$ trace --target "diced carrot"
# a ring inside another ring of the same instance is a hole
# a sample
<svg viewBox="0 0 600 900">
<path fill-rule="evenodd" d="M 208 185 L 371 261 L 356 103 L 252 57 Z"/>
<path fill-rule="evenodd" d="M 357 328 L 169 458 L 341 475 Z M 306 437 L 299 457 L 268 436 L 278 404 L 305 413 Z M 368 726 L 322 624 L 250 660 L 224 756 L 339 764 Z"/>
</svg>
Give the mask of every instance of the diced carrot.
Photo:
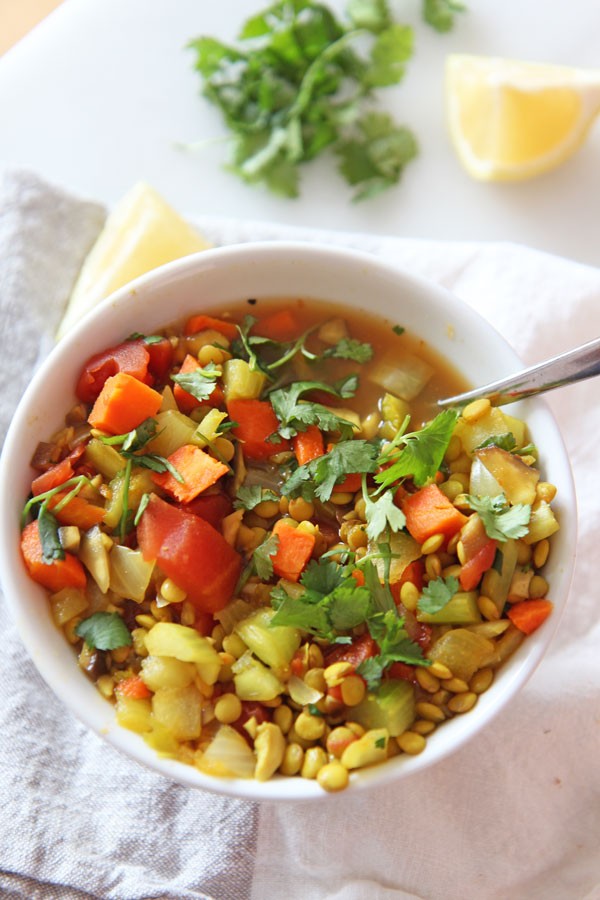
<svg viewBox="0 0 600 900">
<path fill-rule="evenodd" d="M 145 699 L 149 698 L 153 695 L 139 675 L 133 675 L 117 683 L 115 687 L 115 692 L 120 695 L 132 699 Z"/>
<path fill-rule="evenodd" d="M 233 431 L 234 436 L 242 443 L 242 449 L 245 458 L 255 460 L 265 460 L 278 453 L 289 450 L 291 442 L 280 437 L 275 433 L 280 425 L 270 402 L 253 399 L 233 399 L 227 403 L 229 418 L 237 424 Z M 268 440 L 272 436 L 276 437 L 274 441 Z"/>
<path fill-rule="evenodd" d="M 303 677 L 307 670 L 307 664 L 305 655 L 303 651 L 297 650 L 293 657 L 290 664 L 291 672 L 298 677 L 303 678 Z"/>
<path fill-rule="evenodd" d="M 300 324 L 292 310 L 288 308 L 277 311 L 263 318 L 254 326 L 253 333 L 260 336 L 268 338 L 274 341 L 285 342 L 291 341 L 300 336 L 302 330 Z"/>
<path fill-rule="evenodd" d="M 359 569 L 354 569 L 351 573 L 351 577 L 354 579 L 358 586 L 365 586 L 365 577 L 363 571 Z"/>
<path fill-rule="evenodd" d="M 73 477 L 74 473 L 73 465 L 68 456 L 45 472 L 38 476 L 32 481 L 31 490 L 33 497 L 54 489 Z"/>
<path fill-rule="evenodd" d="M 113 434 L 124 434 L 134 429 L 146 419 L 156 415 L 162 403 L 162 395 L 134 377 L 125 373 L 119 373 L 107 379 L 96 401 L 88 418 L 88 422 L 94 427 Z"/>
<path fill-rule="evenodd" d="M 405 498 L 401 505 L 406 518 L 406 527 L 413 538 L 422 544 L 430 537 L 436 534 L 443 534 L 447 540 L 458 532 L 468 519 L 455 507 L 435 484 L 430 484 Z"/>
<path fill-rule="evenodd" d="M 292 440 L 292 445 L 298 464 L 303 465 L 325 454 L 325 449 L 323 435 L 319 428 L 315 425 L 309 425 L 306 430 L 298 433 Z"/>
<path fill-rule="evenodd" d="M 152 477 L 155 483 L 176 499 L 183 503 L 188 503 L 209 487 L 216 483 L 221 477 L 229 471 L 229 466 L 212 457 L 209 453 L 195 445 L 186 444 L 174 451 L 168 458 L 169 463 L 176 469 L 183 479 L 183 483 L 177 480 L 171 472 L 152 473 Z"/>
<path fill-rule="evenodd" d="M 336 484 L 333 488 L 333 492 L 354 493 L 361 488 L 362 481 L 362 477 L 360 473 L 352 473 L 347 475 L 341 483 Z"/>
<path fill-rule="evenodd" d="M 462 565 L 459 577 L 461 588 L 465 591 L 472 591 L 479 583 L 483 574 L 492 567 L 496 553 L 497 541 L 492 539 L 488 539 L 485 544 L 481 547 L 471 559 L 469 559 Z"/>
<path fill-rule="evenodd" d="M 180 410 L 186 414 L 201 406 L 220 407 L 224 401 L 224 395 L 220 385 L 217 383 L 207 401 L 200 401 L 178 384 L 175 384 L 173 390 L 174 396 Z M 189 373 L 201 368 L 199 361 L 192 354 L 187 354 L 178 373 L 183 374 Z"/>
<path fill-rule="evenodd" d="M 98 524 L 103 520 L 105 513 L 105 509 L 97 505 L 90 503 L 86 499 L 76 495 L 62 508 L 55 515 L 58 521 L 63 525 L 69 525 L 76 526 L 83 530 L 87 530 Z M 58 493 L 49 499 L 48 503 L 48 507 L 51 511 L 67 495 L 67 491 Z"/>
<path fill-rule="evenodd" d="M 66 552 L 64 560 L 56 560 L 46 563 L 43 558 L 42 547 L 37 520 L 28 524 L 24 529 L 21 535 L 21 550 L 25 564 L 32 579 L 54 593 L 66 587 L 75 587 L 83 590 L 86 586 L 86 576 L 84 568 L 78 558 Z"/>
<path fill-rule="evenodd" d="M 553 608 L 553 603 L 546 599 L 531 599 L 518 602 L 510 607 L 507 613 L 508 617 L 519 630 L 528 635 L 537 629 L 548 617 L 551 613 Z"/>
<path fill-rule="evenodd" d="M 185 335 L 192 335 L 208 329 L 214 330 L 219 332 L 230 341 L 234 340 L 239 334 L 237 326 L 232 322 L 202 314 L 200 314 L 190 317 L 186 323 L 184 331 Z"/>
<path fill-rule="evenodd" d="M 289 525 L 285 521 L 280 519 L 275 524 L 273 532 L 279 539 L 277 551 L 272 557 L 273 569 L 276 575 L 294 582 L 298 581 L 313 552 L 315 541 L 315 536 Z"/>
</svg>

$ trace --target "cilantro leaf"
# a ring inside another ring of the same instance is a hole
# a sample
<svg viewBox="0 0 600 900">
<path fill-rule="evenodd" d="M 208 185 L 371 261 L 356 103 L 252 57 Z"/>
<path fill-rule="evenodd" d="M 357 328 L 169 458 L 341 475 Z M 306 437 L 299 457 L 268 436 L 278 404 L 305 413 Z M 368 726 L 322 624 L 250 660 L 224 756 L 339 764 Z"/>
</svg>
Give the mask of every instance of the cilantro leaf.
<svg viewBox="0 0 600 900">
<path fill-rule="evenodd" d="M 516 447 L 516 440 L 512 432 L 506 432 L 500 434 L 494 435 L 486 439 L 474 449 L 476 450 L 483 449 L 490 446 L 495 446 L 507 451 L 513 451 Z"/>
<path fill-rule="evenodd" d="M 380 613 L 395 612 L 396 608 L 388 584 L 380 581 L 377 570 L 370 559 L 362 567 L 365 578 L 365 583 L 370 592 L 374 609 Z"/>
<path fill-rule="evenodd" d="M 354 473 L 370 473 L 376 469 L 377 451 L 372 444 L 364 440 L 346 440 L 335 444 L 331 451 L 297 468 L 292 474 L 282 488 L 282 493 L 287 496 L 303 493 L 303 486 L 308 487 L 308 491 L 324 502 L 330 499 L 334 487 L 348 475 Z"/>
<path fill-rule="evenodd" d="M 347 13 L 357 28 L 363 28 L 373 33 L 378 33 L 389 27 L 391 23 L 391 19 L 386 0 L 349 0 L 347 7 Z"/>
<path fill-rule="evenodd" d="M 336 587 L 329 597 L 329 616 L 332 628 L 336 631 L 348 631 L 364 622 L 369 612 L 371 601 L 368 589 L 357 585 L 353 578 L 348 578 L 343 584 Z"/>
<path fill-rule="evenodd" d="M 233 508 L 238 509 L 242 508 L 249 511 L 253 509 L 262 502 L 268 500 L 279 500 L 278 494 L 270 490 L 262 488 L 259 484 L 256 485 L 240 486 L 237 492 Z"/>
<path fill-rule="evenodd" d="M 528 533 L 528 526 L 531 515 L 531 506 L 527 504 L 519 504 L 509 505 L 503 493 L 493 497 L 479 497 L 472 495 L 466 495 L 466 500 L 472 510 L 478 513 L 483 523 L 486 532 L 489 538 L 504 542 L 510 539 L 516 539 L 522 537 Z"/>
<path fill-rule="evenodd" d="M 405 627 L 403 618 L 399 616 L 395 607 L 385 612 L 379 612 L 369 618 L 368 623 L 369 632 L 380 648 L 380 653 L 374 657 L 361 663 L 357 668 L 357 672 L 365 678 L 369 689 L 373 689 L 379 685 L 382 675 L 386 668 L 394 662 L 403 662 L 409 665 L 429 666 L 431 662 L 424 657 L 421 647 L 415 642 L 411 640 Z"/>
<path fill-rule="evenodd" d="M 373 349 L 371 344 L 350 338 L 342 338 L 336 345 L 324 351 L 323 357 L 330 357 L 350 360 L 361 364 L 369 361 L 373 355 Z"/>
<path fill-rule="evenodd" d="M 42 556 L 43 562 L 49 564 L 56 560 L 65 560 L 65 552 L 60 542 L 58 531 L 58 523 L 56 518 L 48 509 L 45 503 L 40 508 L 38 518 L 38 529 L 42 550 Z"/>
<path fill-rule="evenodd" d="M 344 582 L 347 577 L 344 569 L 333 560 L 319 561 L 315 560 L 311 560 L 300 578 L 300 583 L 309 591 L 326 595 L 331 593 Z"/>
<path fill-rule="evenodd" d="M 326 608 L 318 603 L 306 603 L 302 597 L 296 598 L 287 595 L 282 600 L 270 622 L 270 626 L 286 625 L 298 628 L 313 635 L 330 639 L 334 637 L 331 628 Z"/>
<path fill-rule="evenodd" d="M 418 601 L 418 609 L 423 612 L 429 614 L 434 614 L 442 610 L 458 590 L 459 582 L 454 576 L 450 576 L 445 579 L 440 576 L 427 584 L 423 589 L 420 597 Z"/>
<path fill-rule="evenodd" d="M 404 334 L 406 329 L 402 326 L 398 325 L 393 325 L 392 330 L 396 335 L 400 335 Z"/>
<path fill-rule="evenodd" d="M 379 113 L 369 113 L 357 121 L 352 132 L 336 144 L 335 151 L 340 160 L 339 169 L 350 185 L 359 187 L 353 197 L 355 202 L 370 198 L 398 182 L 405 166 L 417 155 L 418 147 L 414 135 L 408 128 L 396 125 L 388 115 Z"/>
<path fill-rule="evenodd" d="M 188 372 L 180 373 L 171 376 L 172 380 L 196 399 L 201 402 L 209 399 L 215 388 L 217 378 L 221 376 L 222 372 L 221 367 L 210 361 L 206 366 L 198 368 Z"/>
<path fill-rule="evenodd" d="M 358 674 L 362 676 L 366 682 L 368 690 L 375 690 L 381 682 L 382 677 L 387 666 L 387 662 L 380 654 L 366 659 L 360 663 L 356 670 Z"/>
<path fill-rule="evenodd" d="M 272 558 L 277 552 L 279 541 L 277 535 L 270 533 L 253 552 L 252 559 L 254 567 L 259 578 L 264 581 L 268 581 L 273 575 L 273 565 Z"/>
<path fill-rule="evenodd" d="M 363 80 L 370 87 L 383 87 L 397 84 L 403 77 L 405 73 L 405 64 L 413 54 L 413 32 L 410 27 L 397 24 L 394 24 L 379 33 L 371 49 L 371 56 L 370 65 L 366 72 Z"/>
<path fill-rule="evenodd" d="M 344 439 L 353 435 L 353 424 L 334 413 L 321 404 L 301 399 L 304 394 L 317 390 L 326 392 L 335 397 L 344 399 L 354 395 L 357 380 L 355 376 L 343 380 L 338 386 L 316 381 L 295 382 L 287 387 L 274 390 L 270 393 L 269 398 L 280 424 L 277 434 L 289 439 L 310 425 L 315 425 L 323 431 L 339 431 Z"/>
<path fill-rule="evenodd" d="M 98 612 L 80 622 L 75 629 L 75 633 L 82 638 L 90 649 L 111 650 L 132 645 L 132 637 L 122 617 L 118 613 Z"/>
<path fill-rule="evenodd" d="M 454 18 L 455 14 L 465 11 L 465 6 L 456 0 L 423 0 L 423 17 L 426 22 L 437 31 L 441 33 L 450 31 L 454 25 Z"/>
<path fill-rule="evenodd" d="M 388 487 L 400 479 L 411 476 L 417 486 L 421 486 L 434 476 L 440 466 L 449 443 L 459 414 L 456 409 L 445 409 L 419 431 L 402 435 L 401 440 L 404 446 L 400 453 L 392 462 L 390 466 L 374 476 L 375 480 L 383 489 Z"/>
<path fill-rule="evenodd" d="M 388 527 L 394 532 L 402 530 L 406 523 L 406 518 L 403 512 L 394 502 L 394 495 L 392 491 L 386 491 L 376 500 L 371 499 L 367 491 L 363 489 L 363 497 L 365 501 L 365 512 L 367 525 L 366 534 L 372 540 L 376 540 Z"/>
</svg>

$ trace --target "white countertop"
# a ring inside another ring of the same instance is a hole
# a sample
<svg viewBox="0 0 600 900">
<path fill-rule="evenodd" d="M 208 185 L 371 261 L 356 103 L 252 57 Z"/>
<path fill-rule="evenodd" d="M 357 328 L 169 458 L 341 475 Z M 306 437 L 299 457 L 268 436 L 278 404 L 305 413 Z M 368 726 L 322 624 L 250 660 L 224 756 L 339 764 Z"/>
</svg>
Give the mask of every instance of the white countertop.
<svg viewBox="0 0 600 900">
<path fill-rule="evenodd" d="M 417 50 L 401 86 L 380 92 L 381 104 L 415 131 L 422 148 L 418 160 L 408 166 L 400 185 L 373 200 L 355 205 L 331 158 L 305 167 L 300 200 L 279 199 L 259 188 L 247 186 L 223 170 L 224 144 L 218 140 L 201 151 L 184 150 L 177 145 L 225 134 L 219 112 L 200 96 L 200 79 L 193 70 L 193 54 L 183 48 L 188 40 L 203 33 L 233 42 L 242 20 L 268 4 L 257 0 L 68 0 L 0 60 L 0 163 L 29 165 L 48 178 L 111 206 L 136 180 L 148 180 L 178 211 L 429 239 L 514 241 L 594 265 L 600 265 L 600 122 L 596 123 L 583 148 L 558 170 L 536 179 L 517 184 L 480 184 L 463 172 L 450 145 L 444 120 L 443 71 L 446 54 L 458 52 L 505 56 L 587 67 L 598 66 L 598 9 L 595 0 L 572 0 L 568 4 L 535 0 L 466 0 L 469 8 L 449 35 L 438 35 L 421 22 L 417 0 L 391 1 L 397 18 L 415 26 Z"/>
</svg>

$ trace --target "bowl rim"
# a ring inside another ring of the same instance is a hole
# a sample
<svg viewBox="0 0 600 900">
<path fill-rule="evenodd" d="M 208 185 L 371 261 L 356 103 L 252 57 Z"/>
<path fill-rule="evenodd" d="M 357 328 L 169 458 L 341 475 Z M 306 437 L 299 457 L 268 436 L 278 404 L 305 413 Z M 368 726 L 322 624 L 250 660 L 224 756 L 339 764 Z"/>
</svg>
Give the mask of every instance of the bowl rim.
<svg viewBox="0 0 600 900">
<path fill-rule="evenodd" d="M 208 775 L 185 763 L 159 757 L 139 736 L 115 724 L 113 705 L 100 698 L 109 715 L 98 716 L 97 704 L 82 703 L 80 694 L 60 674 L 61 665 L 34 639 L 17 598 L 20 590 L 38 588 L 23 571 L 14 566 L 19 524 L 14 521 L 14 502 L 10 492 L 12 464 L 22 464 L 21 433 L 30 426 L 32 402 L 47 376 L 70 351 L 85 360 L 99 349 L 81 354 L 81 342 L 93 344 L 94 329 L 112 317 L 111 328 L 115 329 L 122 318 L 130 319 L 147 293 L 151 297 L 207 273 L 221 273 L 224 266 L 244 266 L 256 271 L 276 261 L 294 266 L 347 266 L 407 288 L 417 296 L 424 296 L 435 310 L 457 309 L 461 320 L 472 331 L 485 335 L 485 343 L 497 347 L 509 365 L 522 366 L 521 361 L 510 345 L 489 322 L 464 301 L 440 285 L 373 254 L 352 248 L 306 241 L 277 240 L 242 243 L 202 251 L 161 266 L 114 292 L 73 326 L 35 372 L 14 415 L 4 443 L 0 465 L 0 573 L 6 601 L 28 654 L 51 689 L 76 718 L 128 757 L 180 784 L 244 799 L 269 801 L 322 799 L 328 795 L 313 781 L 280 776 L 262 784 L 252 779 L 229 779 Z M 559 625 L 564 603 L 526 644 L 527 650 L 508 671 L 503 668 L 504 692 L 480 697 L 474 727 L 461 725 L 465 718 L 457 717 L 445 723 L 443 730 L 448 739 L 433 747 L 429 746 L 423 756 L 397 758 L 354 775 L 347 795 L 425 770 L 458 750 L 495 717 L 521 689 L 538 666 Z M 560 449 L 562 473 L 561 490 L 563 507 L 569 511 L 567 550 L 564 561 L 561 582 L 565 599 L 572 579 L 576 538 L 575 493 L 571 469 L 558 424 L 542 398 L 535 398 L 518 404 L 525 411 L 534 411 L 549 430 L 554 445 Z M 73 654 L 55 625 L 50 621 L 68 654 Z M 199 301 L 196 308 L 210 310 L 210 304 Z M 97 690 L 82 674 L 82 679 L 98 694 Z"/>
</svg>

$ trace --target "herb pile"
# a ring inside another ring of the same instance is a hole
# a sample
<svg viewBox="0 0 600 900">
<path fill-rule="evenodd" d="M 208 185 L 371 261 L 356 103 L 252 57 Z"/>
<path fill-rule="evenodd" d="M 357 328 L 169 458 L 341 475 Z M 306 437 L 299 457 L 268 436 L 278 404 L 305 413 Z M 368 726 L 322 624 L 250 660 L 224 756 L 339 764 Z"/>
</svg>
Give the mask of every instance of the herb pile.
<svg viewBox="0 0 600 900">
<path fill-rule="evenodd" d="M 203 80 L 205 96 L 220 109 L 232 137 L 231 170 L 248 183 L 262 183 L 276 194 L 295 198 L 299 193 L 299 166 L 313 159 L 329 148 L 337 155 L 339 172 L 355 190 L 354 201 L 369 198 L 398 182 L 406 165 L 418 154 L 418 143 L 411 130 L 374 106 L 375 90 L 400 83 L 413 52 L 414 36 L 411 27 L 394 22 L 386 0 L 350 0 L 346 8 L 348 22 L 340 20 L 326 5 L 305 0 L 281 0 L 245 21 L 239 36 L 239 47 L 229 46 L 212 37 L 199 37 L 188 44 L 196 53 L 195 67 Z M 463 5 L 453 0 L 423 0 L 423 19 L 438 32 L 447 32 Z"/>
</svg>

